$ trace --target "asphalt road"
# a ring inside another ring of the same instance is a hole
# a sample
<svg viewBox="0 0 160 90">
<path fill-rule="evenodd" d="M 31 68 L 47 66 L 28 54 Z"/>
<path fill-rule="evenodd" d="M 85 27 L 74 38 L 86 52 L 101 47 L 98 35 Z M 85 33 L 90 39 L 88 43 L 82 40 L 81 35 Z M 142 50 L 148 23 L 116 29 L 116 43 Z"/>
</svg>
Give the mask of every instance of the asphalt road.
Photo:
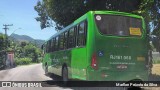
<svg viewBox="0 0 160 90">
<path fill-rule="evenodd" d="M 32 64 L 34 65 L 23 66 L 19 66 L 15 68 L 4 70 L 0 71 L 0 80 L 3 81 L 38 81 L 47 80 L 51 80 L 51 78 L 45 76 L 44 73 L 43 68 L 42 70 L 41 64 Z"/>
<path fill-rule="evenodd" d="M 49 80 L 51 81 L 52 79 L 44 75 L 44 72 L 41 66 L 41 64 L 35 64 L 33 65 L 21 66 L 14 68 L 0 71 L 0 81 L 48 81 L 46 80 L 50 81 Z M 64 88 L 56 86 L 52 87 L 38 88 L 19 88 L 13 87 L 15 88 L 0 88 L 0 90 L 60 90 L 64 89 Z M 67 89 L 66 87 L 66 90 L 70 90 L 72 89 Z"/>
<path fill-rule="evenodd" d="M 34 65 L 21 66 L 14 68 L 0 71 L 0 81 L 41 81 L 45 82 L 50 81 L 54 81 L 53 79 L 48 77 L 44 75 L 44 70 L 42 68 L 41 64 L 32 64 Z M 108 87 L 67 87 L 67 88 L 60 85 L 51 85 L 54 87 L 43 87 L 39 88 L 41 87 L 35 88 L 19 88 L 15 87 L 10 88 L 6 87 L 4 88 L 0 88 L 0 90 L 122 90 L 125 88 L 121 88 L 115 87 L 114 88 Z M 146 90 L 150 90 L 152 89 L 148 89 Z"/>
</svg>

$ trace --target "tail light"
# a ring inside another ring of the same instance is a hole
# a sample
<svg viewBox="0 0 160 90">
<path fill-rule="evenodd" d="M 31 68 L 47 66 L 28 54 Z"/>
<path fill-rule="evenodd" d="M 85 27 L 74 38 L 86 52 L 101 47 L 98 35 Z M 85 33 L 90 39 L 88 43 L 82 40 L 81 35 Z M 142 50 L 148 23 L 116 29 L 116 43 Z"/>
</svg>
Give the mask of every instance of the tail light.
<svg viewBox="0 0 160 90">
<path fill-rule="evenodd" d="M 98 69 L 97 62 L 96 54 L 93 54 L 92 56 L 91 67 L 94 69 Z"/>
</svg>

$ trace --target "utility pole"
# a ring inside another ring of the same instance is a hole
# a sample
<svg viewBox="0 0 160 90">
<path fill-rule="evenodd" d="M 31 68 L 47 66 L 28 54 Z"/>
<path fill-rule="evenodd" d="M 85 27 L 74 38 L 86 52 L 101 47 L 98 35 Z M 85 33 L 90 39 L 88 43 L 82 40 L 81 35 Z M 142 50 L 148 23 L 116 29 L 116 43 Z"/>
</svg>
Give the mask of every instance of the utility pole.
<svg viewBox="0 0 160 90">
<path fill-rule="evenodd" d="M 13 26 L 13 24 L 8 25 L 10 24 L 7 25 L 7 24 L 2 25 L 6 27 L 2 29 L 6 30 L 5 31 L 5 35 L 7 35 L 7 29 L 9 29 L 8 26 Z"/>
<path fill-rule="evenodd" d="M 9 30 L 8 26 L 13 26 L 13 24 L 9 24 L 11 25 L 7 24 L 2 25 L 5 27 L 3 28 L 5 31 L 5 38 L 6 36 L 5 41 L 5 61 L 7 61 L 7 54 L 8 42 L 7 30 Z M 4 64 L 7 65 L 7 63 Z"/>
<path fill-rule="evenodd" d="M 11 25 L 7 24 L 2 25 L 5 27 L 3 28 L 5 31 L 5 37 L 6 35 L 5 44 L 7 50 L 8 42 L 7 30 L 9 30 L 8 26 L 13 26 L 13 24 L 9 24 Z"/>
</svg>

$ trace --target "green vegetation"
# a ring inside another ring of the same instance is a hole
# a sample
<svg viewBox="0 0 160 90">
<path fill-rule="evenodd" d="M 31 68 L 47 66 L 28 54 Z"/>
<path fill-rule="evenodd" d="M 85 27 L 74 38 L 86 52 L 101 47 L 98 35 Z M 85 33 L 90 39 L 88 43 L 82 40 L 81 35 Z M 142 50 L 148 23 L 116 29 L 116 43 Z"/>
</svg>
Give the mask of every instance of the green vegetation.
<svg viewBox="0 0 160 90">
<path fill-rule="evenodd" d="M 13 51 L 15 56 L 14 57 L 15 61 L 15 65 L 26 65 L 32 63 L 37 63 L 41 62 L 41 49 L 39 48 L 39 44 L 35 43 L 33 43 L 25 41 L 19 41 L 16 39 L 12 37 L 9 37 L 9 38 L 7 42 L 7 47 L 6 45 L 6 41 L 5 36 L 6 35 L 0 34 L 0 57 L 1 55 L 0 60 L 0 68 L 4 67 L 6 63 L 5 59 L 6 60 L 5 56 L 6 58 L 6 52 Z"/>
<path fill-rule="evenodd" d="M 32 63 L 36 63 L 40 62 L 39 56 L 40 58 L 41 56 L 41 52 L 40 48 L 37 48 L 34 44 L 25 42 L 20 42 L 20 44 L 16 45 L 15 50 L 15 55 L 16 59 L 14 60 L 16 60 L 16 64 L 19 65 L 29 64 Z"/>
<path fill-rule="evenodd" d="M 153 64 L 160 64 L 160 60 L 153 60 Z"/>
<path fill-rule="evenodd" d="M 160 57 L 158 53 L 158 55 L 154 55 L 153 53 L 153 64 L 160 64 Z"/>
<path fill-rule="evenodd" d="M 4 66 L 5 58 L 5 54 L 4 56 L 5 50 L 5 46 L 4 39 L 5 39 L 3 34 L 0 34 L 0 69 L 3 68 L 4 68 L 5 64 Z"/>
<path fill-rule="evenodd" d="M 56 23 L 57 29 L 60 29 L 70 24 L 75 20 L 89 11 L 94 10 L 113 10 L 118 11 L 131 12 L 138 9 L 140 4 L 141 4 L 141 0 L 106 0 L 100 0 L 102 1 L 96 0 L 72 0 L 68 1 L 64 0 L 41 0 L 43 1 L 38 1 L 36 7 L 35 5 L 35 9 L 38 13 L 39 17 L 38 17 L 35 19 L 41 23 L 40 25 L 42 29 L 47 27 L 52 26 L 52 20 Z"/>
<path fill-rule="evenodd" d="M 16 58 L 15 60 L 15 64 L 18 65 L 27 65 L 31 63 L 32 63 L 32 59 L 30 58 Z"/>
</svg>

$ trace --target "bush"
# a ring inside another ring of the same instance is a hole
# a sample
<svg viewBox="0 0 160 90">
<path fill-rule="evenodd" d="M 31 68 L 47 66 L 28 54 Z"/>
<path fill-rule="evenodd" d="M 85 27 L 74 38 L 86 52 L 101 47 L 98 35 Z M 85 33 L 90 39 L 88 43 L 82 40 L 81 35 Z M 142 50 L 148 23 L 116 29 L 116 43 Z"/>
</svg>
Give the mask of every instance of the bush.
<svg viewBox="0 0 160 90">
<path fill-rule="evenodd" d="M 32 63 L 32 59 L 30 58 L 16 58 L 15 60 L 15 64 L 18 65 L 27 65 Z"/>
<path fill-rule="evenodd" d="M 160 64 L 160 60 L 153 60 L 153 64 Z"/>
<path fill-rule="evenodd" d="M 43 59 L 42 57 L 38 57 L 38 59 L 37 63 L 41 63 Z"/>
</svg>

